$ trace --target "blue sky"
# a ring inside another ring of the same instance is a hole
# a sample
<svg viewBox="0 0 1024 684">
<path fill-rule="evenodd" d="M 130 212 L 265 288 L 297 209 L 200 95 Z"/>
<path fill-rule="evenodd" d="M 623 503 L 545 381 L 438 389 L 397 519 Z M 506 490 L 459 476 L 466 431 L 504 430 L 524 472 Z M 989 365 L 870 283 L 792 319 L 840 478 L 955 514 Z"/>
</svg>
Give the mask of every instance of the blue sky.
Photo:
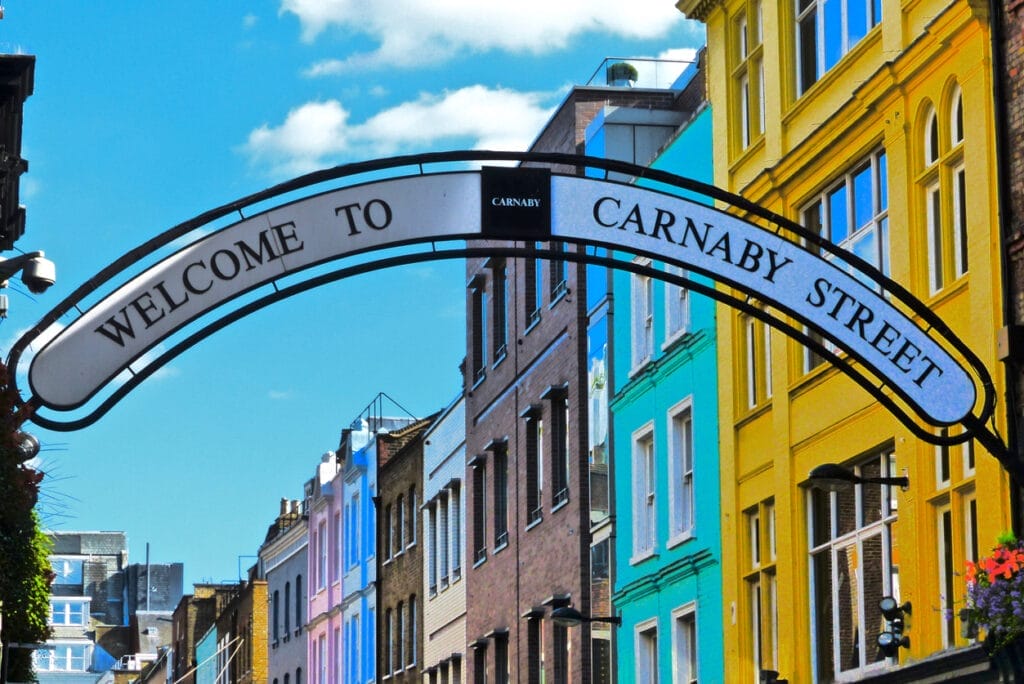
<svg viewBox="0 0 1024 684">
<path fill-rule="evenodd" d="M 0 51 L 36 55 L 35 92 L 25 105 L 22 154 L 30 163 L 21 185 L 28 226 L 18 250 L 42 249 L 58 266 L 58 283 L 43 295 L 28 295 L 18 281 L 11 281 L 9 318 L 0 323 L 3 356 L 20 334 L 97 271 L 141 243 L 188 218 L 302 173 L 339 164 L 407 153 L 461 149 L 526 149 L 571 85 L 585 82 L 606 57 L 685 57 L 703 42 L 703 27 L 684 20 L 669 0 L 644 0 L 628 5 L 610 0 L 542 2 L 293 0 L 274 2 L 49 2 L 9 0 L 0 23 Z M 142 562 L 148 541 L 153 562 L 185 562 L 186 592 L 194 581 L 234 580 L 251 562 L 282 497 L 298 498 L 322 452 L 336 448 L 340 431 L 381 391 L 418 416 L 440 409 L 458 394 L 464 345 L 464 274 L 460 263 L 435 262 L 360 276 L 280 302 L 225 329 L 178 357 L 89 428 L 67 434 L 30 427 L 43 441 L 44 523 L 57 530 L 126 530 L 133 562 Z"/>
</svg>

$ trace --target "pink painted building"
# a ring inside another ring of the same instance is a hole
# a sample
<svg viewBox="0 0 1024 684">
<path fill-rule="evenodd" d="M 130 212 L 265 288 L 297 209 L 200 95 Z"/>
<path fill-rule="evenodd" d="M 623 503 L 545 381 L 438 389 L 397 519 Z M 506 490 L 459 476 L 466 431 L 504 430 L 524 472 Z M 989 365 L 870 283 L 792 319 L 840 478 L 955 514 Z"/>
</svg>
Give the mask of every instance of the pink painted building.
<svg viewBox="0 0 1024 684">
<path fill-rule="evenodd" d="M 335 453 L 329 452 L 323 456 L 314 476 L 307 484 L 306 498 L 309 507 L 308 576 L 307 670 L 309 684 L 336 684 L 342 680 L 343 638 L 341 563 L 342 541 L 342 475 Z"/>
</svg>

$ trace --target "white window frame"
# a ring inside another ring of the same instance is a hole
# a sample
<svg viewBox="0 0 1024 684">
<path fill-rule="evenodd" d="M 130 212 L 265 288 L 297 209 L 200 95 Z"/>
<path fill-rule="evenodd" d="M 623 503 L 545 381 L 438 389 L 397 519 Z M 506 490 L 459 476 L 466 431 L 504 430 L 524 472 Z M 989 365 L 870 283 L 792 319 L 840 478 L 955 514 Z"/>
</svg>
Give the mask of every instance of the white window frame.
<svg viewBox="0 0 1024 684">
<path fill-rule="evenodd" d="M 688 288 L 666 282 L 664 287 L 665 307 L 665 341 L 662 346 L 663 350 L 690 331 L 690 304 L 691 300 Z M 665 269 L 668 274 L 684 277 L 688 276 L 687 272 L 682 267 L 672 264 L 666 264 Z"/>
<path fill-rule="evenodd" d="M 667 414 L 667 427 L 669 455 L 668 461 L 669 479 L 669 535 L 667 546 L 671 547 L 679 544 L 693 536 L 695 527 L 695 499 L 694 470 L 695 462 L 693 400 L 692 395 L 685 398 L 670 408 Z M 684 435 L 679 433 L 682 426 Z"/>
<path fill-rule="evenodd" d="M 50 604 L 49 624 L 60 626 L 88 626 L 90 619 L 90 607 L 91 597 L 56 596 L 50 595 Z M 57 604 L 62 604 L 61 616 L 63 621 L 57 621 Z M 81 616 L 81 622 L 75 622 L 70 619 L 75 616 Z M 78 610 L 73 609 L 74 605 Z"/>
<path fill-rule="evenodd" d="M 694 684 L 698 683 L 699 667 L 698 648 L 699 650 L 697 607 L 696 602 L 690 602 L 674 609 L 671 614 L 672 622 L 672 684 Z"/>
<path fill-rule="evenodd" d="M 631 277 L 631 374 L 635 373 L 653 360 L 654 348 L 654 290 L 652 277 L 633 273 Z M 651 260 L 646 258 L 638 258 L 633 261 L 639 265 L 647 266 L 651 265 Z"/>
<path fill-rule="evenodd" d="M 658 668 L 659 662 L 658 645 L 659 639 L 657 618 L 653 618 L 637 623 L 634 629 L 635 665 L 636 684 L 657 684 L 659 680 L 659 673 Z M 649 635 L 653 632 L 653 645 Z M 645 670 L 645 666 L 650 669 Z"/>
<path fill-rule="evenodd" d="M 656 463 L 656 446 L 653 420 L 633 432 L 632 439 L 633 523 L 632 527 L 633 545 L 633 556 L 630 560 L 631 565 L 654 555 L 656 551 L 657 530 Z"/>
</svg>

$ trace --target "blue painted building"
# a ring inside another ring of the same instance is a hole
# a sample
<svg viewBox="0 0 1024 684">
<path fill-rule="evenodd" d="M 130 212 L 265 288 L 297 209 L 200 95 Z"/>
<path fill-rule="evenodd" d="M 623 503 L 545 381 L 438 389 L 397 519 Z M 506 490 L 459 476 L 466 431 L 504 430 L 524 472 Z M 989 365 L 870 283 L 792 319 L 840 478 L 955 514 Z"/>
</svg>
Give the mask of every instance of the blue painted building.
<svg viewBox="0 0 1024 684">
<path fill-rule="evenodd" d="M 615 518 L 619 523 L 616 537 L 613 604 L 622 621 L 616 645 L 619 682 L 719 682 L 723 680 L 720 506 L 715 326 L 715 302 L 660 280 L 624 271 L 615 271 L 613 289 L 618 311 L 613 326 L 613 392 L 611 405 L 615 466 Z M 650 166 L 709 183 L 712 179 L 711 110 L 702 104 Z M 694 65 L 684 73 L 677 87 L 704 95 L 703 70 Z M 668 266 L 655 263 L 654 268 L 672 271 Z"/>
</svg>

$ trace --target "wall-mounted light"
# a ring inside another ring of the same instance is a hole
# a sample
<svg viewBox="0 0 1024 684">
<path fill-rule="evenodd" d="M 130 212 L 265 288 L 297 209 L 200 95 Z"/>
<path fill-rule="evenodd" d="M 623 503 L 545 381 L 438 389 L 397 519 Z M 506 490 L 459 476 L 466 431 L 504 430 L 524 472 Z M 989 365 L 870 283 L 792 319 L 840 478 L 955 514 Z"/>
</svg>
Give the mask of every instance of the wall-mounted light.
<svg viewBox="0 0 1024 684">
<path fill-rule="evenodd" d="M 22 461 L 26 461 L 35 457 L 40 452 L 40 442 L 35 436 L 29 433 L 19 431 L 14 434 L 15 443 L 19 456 Z"/>
<path fill-rule="evenodd" d="M 763 684 L 788 684 L 788 680 L 779 678 L 780 673 L 778 671 L 766 669 L 761 669 L 759 673 L 759 681 Z"/>
<path fill-rule="evenodd" d="M 894 486 L 900 486 L 905 492 L 909 487 L 909 478 L 905 476 L 888 477 L 860 476 L 848 468 L 832 463 L 825 463 L 817 466 L 810 471 L 808 477 L 812 486 L 829 491 L 840 491 L 848 487 L 858 484 L 878 484 Z"/>
<path fill-rule="evenodd" d="M 557 625 L 564 627 L 575 627 L 585 622 L 590 623 L 596 622 L 613 624 L 618 626 L 622 624 L 621 616 L 591 617 L 584 616 L 576 609 L 570 606 L 564 606 L 551 611 L 551 619 Z"/>
<path fill-rule="evenodd" d="M 888 629 L 877 635 L 876 643 L 885 656 L 891 658 L 897 656 L 900 647 L 909 648 L 911 640 L 904 634 L 905 626 L 905 615 L 913 613 L 910 601 L 900 605 L 893 596 L 885 596 L 880 600 L 878 605 L 883 617 L 888 623 Z"/>
</svg>

